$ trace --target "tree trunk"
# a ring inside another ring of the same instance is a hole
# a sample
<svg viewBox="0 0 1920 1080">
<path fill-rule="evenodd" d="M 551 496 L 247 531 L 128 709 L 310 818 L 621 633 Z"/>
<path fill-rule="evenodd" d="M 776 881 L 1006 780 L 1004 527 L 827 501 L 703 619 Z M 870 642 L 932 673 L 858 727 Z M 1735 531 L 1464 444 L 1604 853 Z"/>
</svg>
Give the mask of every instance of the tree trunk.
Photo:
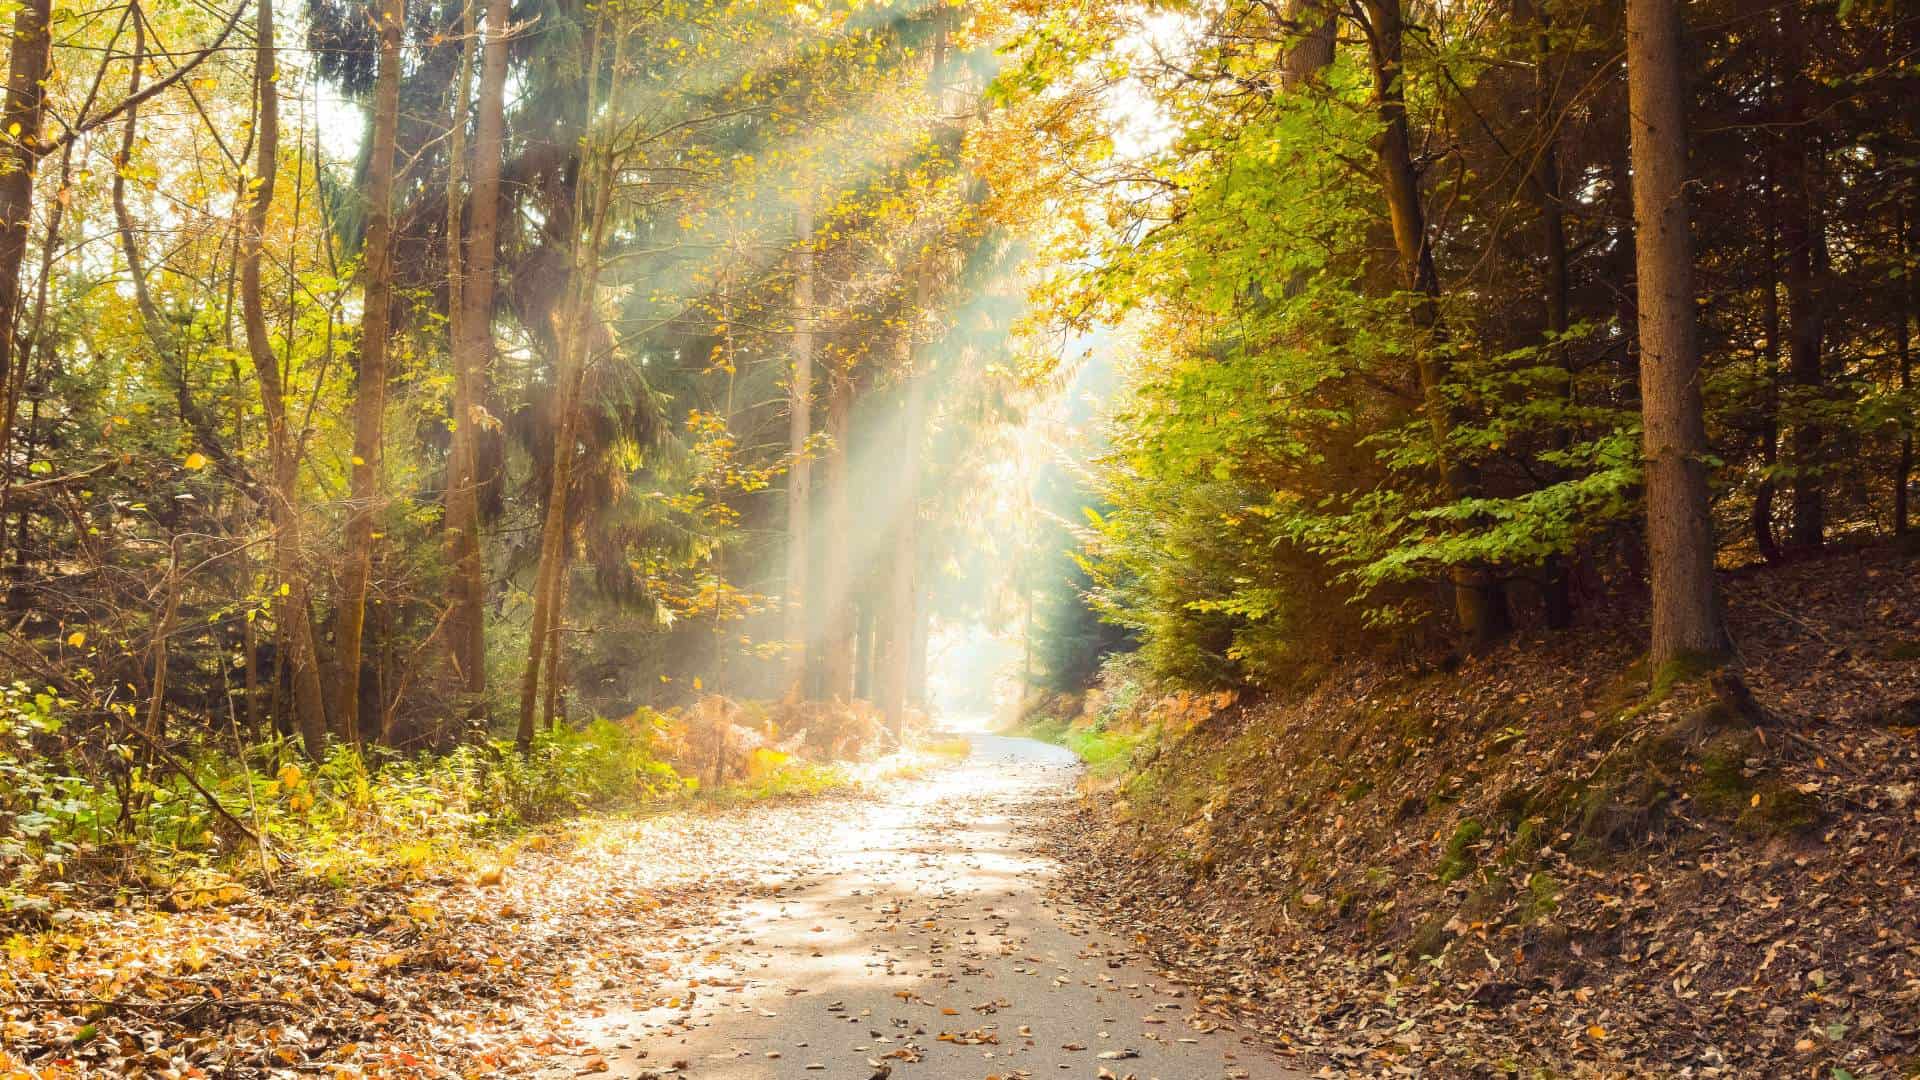
<svg viewBox="0 0 1920 1080">
<path fill-rule="evenodd" d="M 1765 338 L 1762 357 L 1765 394 L 1761 427 L 1761 451 L 1764 473 L 1756 488 L 1750 524 L 1756 548 L 1766 562 L 1776 563 L 1781 557 L 1773 526 L 1778 448 L 1779 364 L 1781 325 L 1778 240 L 1779 218 L 1774 179 L 1771 175 L 1766 178 L 1768 215 L 1762 255 L 1764 287 L 1762 310 Z"/>
<path fill-rule="evenodd" d="M 551 481 L 543 526 L 527 661 L 522 676 L 516 741 L 522 754 L 531 748 L 543 659 L 558 610 L 569 546 L 568 499 L 577 447 L 580 404 L 585 377 L 593 353 L 612 349 L 612 340 L 594 308 L 616 167 L 613 150 L 595 147 L 590 133 L 582 138 L 572 219 L 568 226 L 570 264 L 554 337 L 556 354 L 555 403 L 557 409 Z M 602 39 L 597 22 L 590 36 L 588 72 L 599 72 L 602 59 Z M 624 38 L 615 37 L 611 70 L 621 72 Z M 590 118 L 597 114 L 590 90 L 584 115 Z"/>
<path fill-rule="evenodd" d="M 1824 541 L 1825 509 L 1820 469 L 1824 434 L 1815 414 L 1823 380 L 1824 321 L 1817 279 L 1821 270 L 1824 226 L 1817 199 L 1817 147 L 1810 114 L 1805 23 L 1798 4 L 1781 5 L 1782 68 L 1786 74 L 1785 114 L 1782 124 L 1783 150 L 1782 189 L 1784 200 L 1782 230 L 1785 252 L 1789 331 L 1788 375 L 1795 390 L 1795 414 L 1791 442 L 1792 474 L 1790 543 L 1800 549 L 1818 548 Z"/>
<path fill-rule="evenodd" d="M 1529 0 L 1517 0 L 1514 14 L 1534 26 L 1534 111 L 1540 141 L 1530 184 L 1537 204 L 1545 272 L 1544 306 L 1549 358 L 1564 374 L 1558 386 L 1562 406 L 1571 410 L 1575 380 L 1568 359 L 1567 334 L 1571 326 L 1569 255 L 1554 98 L 1555 74 L 1550 68 L 1553 55 L 1547 15 Z M 1573 623 L 1572 593 L 1567 555 L 1557 552 L 1544 559 L 1542 589 L 1545 620 L 1549 628 L 1564 629 Z M 1565 452 L 1573 443 L 1573 420 L 1571 414 L 1562 417 L 1552 438 L 1555 449 Z M 1565 480 L 1565 470 L 1554 468 L 1548 473 L 1555 483 Z"/>
<path fill-rule="evenodd" d="M 546 682 L 542 710 L 542 726 L 551 731 L 564 716 L 564 693 L 563 680 L 565 671 L 563 626 L 570 589 L 569 559 L 563 547 L 562 564 L 558 569 L 558 580 L 554 592 L 554 603 L 548 633 Z"/>
<path fill-rule="evenodd" d="M 1714 570 L 1715 549 L 1705 459 L 1707 448 L 1701 393 L 1689 213 L 1685 197 L 1687 154 L 1678 0 L 1627 0 L 1629 90 L 1640 322 L 1640 369 L 1646 465 L 1646 494 L 1653 605 L 1651 657 L 1656 668 L 1687 657 L 1719 655 L 1727 644 L 1718 606 Z"/>
<path fill-rule="evenodd" d="M 826 606 L 825 624 L 820 644 L 824 679 L 822 695 L 825 700 L 847 702 L 854 699 L 854 670 L 852 650 L 853 622 L 851 555 L 850 451 L 853 374 L 842 365 L 831 372 L 826 431 L 831 441 L 823 464 L 826 493 L 822 599 Z"/>
<path fill-rule="evenodd" d="M 584 337 L 578 330 L 582 317 L 575 311 L 564 318 L 573 325 L 559 335 L 560 362 L 556 380 L 556 399 L 558 410 L 551 481 L 542 532 L 527 661 L 523 671 L 517 740 L 522 753 L 530 748 L 535 731 L 535 716 L 542 665 L 554 624 L 567 536 L 567 500 L 577 439 L 577 418 L 585 360 L 576 354 L 584 347 Z"/>
<path fill-rule="evenodd" d="M 911 657 L 916 630 L 915 613 L 918 588 L 920 455 L 925 436 L 926 374 L 915 369 L 914 329 L 929 302 L 928 269 L 923 265 L 916 267 L 912 305 L 901 331 L 899 362 L 905 381 L 899 430 L 893 539 L 887 595 L 888 646 L 880 685 L 882 712 L 897 743 L 903 737 L 912 670 Z"/>
<path fill-rule="evenodd" d="M 356 387 L 354 448 L 350 484 L 350 515 L 346 529 L 346 566 L 337 608 L 335 646 L 340 682 L 337 692 L 337 725 L 340 736 L 358 744 L 362 739 L 359 714 L 362 639 L 378 512 L 393 275 L 391 251 L 392 209 L 405 0 L 384 0 L 379 14 L 380 48 L 375 88 L 364 254 L 365 287 L 360 361 Z"/>
<path fill-rule="evenodd" d="M 1379 116 L 1384 126 L 1377 140 L 1377 152 L 1405 289 L 1414 296 L 1413 323 L 1429 339 L 1418 347 L 1417 374 L 1442 467 L 1442 477 L 1448 497 L 1456 500 L 1480 495 L 1478 470 L 1460 460 L 1448 447 L 1456 416 L 1444 393 L 1449 376 L 1443 352 L 1448 335 L 1439 310 L 1440 289 L 1412 157 L 1404 94 L 1403 23 L 1400 0 L 1366 0 L 1370 26 L 1371 63 Z M 1486 565 L 1468 564 L 1450 569 L 1456 616 L 1471 642 L 1482 646 L 1504 635 L 1511 624 L 1503 590 Z"/>
<path fill-rule="evenodd" d="M 45 85 L 51 68 L 50 0 L 25 0 L 15 13 L 10 52 L 9 76 L 4 105 L 0 110 L 0 474 L 0 484 L 10 485 L 13 433 L 25 381 L 28 356 L 16 356 L 22 269 L 28 245 L 33 206 L 35 168 L 44 150 L 41 141 L 45 104 Z"/>
<path fill-rule="evenodd" d="M 470 188 L 470 217 L 463 248 L 458 220 L 463 202 L 456 191 L 463 155 L 456 153 L 449 183 L 449 282 L 456 286 L 449 307 L 459 312 L 449 330 L 453 384 L 452 423 L 446 489 L 446 534 L 451 572 L 450 652 L 467 697 L 468 719 L 477 720 L 484 714 L 487 683 L 484 604 L 486 593 L 485 565 L 481 547 L 479 503 L 480 419 L 485 373 L 491 359 L 500 176 L 502 167 L 509 0 L 489 0 Z M 470 0 L 465 20 L 468 44 L 452 110 L 456 150 L 462 149 L 474 34 Z"/>
<path fill-rule="evenodd" d="M 291 676 L 293 721 L 310 756 L 318 758 L 324 754 L 328 724 L 315 637 L 310 615 L 304 559 L 298 483 L 298 440 L 290 429 L 283 376 L 266 321 L 262 285 L 265 229 L 277 178 L 278 132 L 277 66 L 272 0 L 259 0 L 257 19 L 254 75 L 257 99 L 255 183 L 243 223 L 240 291 L 248 348 L 262 396 L 273 476 L 270 496 L 274 529 L 274 563 L 279 580 L 274 591 L 274 617 Z"/>
<path fill-rule="evenodd" d="M 811 192 L 802 191 L 797 215 L 796 272 L 792 303 L 794 324 L 789 392 L 789 451 L 791 460 L 787 496 L 788 547 L 784 611 L 786 640 L 790 651 L 787 695 L 794 700 L 805 696 L 804 685 L 808 664 L 809 592 L 807 579 L 810 566 L 809 518 L 811 503 L 811 462 L 807 445 L 811 435 L 814 282 L 815 262 Z"/>
<path fill-rule="evenodd" d="M 1912 386 L 1912 355 L 1911 320 L 1920 313 L 1920 280 L 1909 271 L 1902 301 L 1897 307 L 1898 386 L 1903 395 L 1911 394 Z M 1913 417 L 1908 416 L 1908 430 L 1903 432 L 1893 477 L 1894 497 L 1894 530 L 1897 535 L 1908 533 L 1910 527 L 1909 489 L 1914 465 L 1914 434 L 1911 428 Z M 1916 200 L 1913 213 L 1900 216 L 1896 223 L 1903 266 L 1910 267 L 1916 249 L 1912 234 L 1920 229 L 1920 200 Z"/>
<path fill-rule="evenodd" d="M 1337 25 L 1330 0 L 1288 0 L 1282 13 L 1292 40 L 1282 59 L 1280 86 L 1283 93 L 1296 90 L 1308 83 L 1333 63 L 1335 50 Z"/>
</svg>

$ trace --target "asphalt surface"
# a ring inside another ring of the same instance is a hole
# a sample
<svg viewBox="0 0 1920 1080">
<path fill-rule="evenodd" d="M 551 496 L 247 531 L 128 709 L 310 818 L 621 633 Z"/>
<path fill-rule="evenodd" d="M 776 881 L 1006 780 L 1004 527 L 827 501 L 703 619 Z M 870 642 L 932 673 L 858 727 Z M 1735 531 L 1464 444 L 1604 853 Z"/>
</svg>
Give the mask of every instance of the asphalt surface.
<svg viewBox="0 0 1920 1080">
<path fill-rule="evenodd" d="M 642 1012 L 616 1007 L 582 1025 L 594 1051 L 580 1071 L 617 1077 L 707 1080 L 871 1080 L 973 1080 L 1057 1077 L 1153 1080 L 1272 1080 L 1300 1076 L 1202 1010 L 1196 995 L 1135 962 L 1125 943 L 1094 928 L 1092 914 L 1049 903 L 1044 884 L 1057 870 L 1024 836 L 1019 823 L 1069 795 L 1078 767 L 1068 751 L 1029 740 L 973 735 L 969 760 L 909 785 L 827 837 L 795 838 L 814 847 L 797 878 L 744 900 L 718 927 L 688 939 L 701 954 L 684 995 Z"/>
</svg>

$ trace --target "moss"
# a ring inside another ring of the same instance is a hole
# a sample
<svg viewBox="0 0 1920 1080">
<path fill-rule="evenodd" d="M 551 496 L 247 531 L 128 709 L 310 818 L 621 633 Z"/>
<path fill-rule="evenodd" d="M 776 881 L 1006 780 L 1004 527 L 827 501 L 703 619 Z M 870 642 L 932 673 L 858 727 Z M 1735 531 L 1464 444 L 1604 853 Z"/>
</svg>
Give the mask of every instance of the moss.
<svg viewBox="0 0 1920 1080">
<path fill-rule="evenodd" d="M 1816 797 L 1783 783 L 1774 782 L 1761 785 L 1738 818 L 1738 825 L 1749 832 L 1760 835 L 1789 835 L 1807 832 L 1818 826 L 1823 818 L 1822 810 Z"/>
<path fill-rule="evenodd" d="M 1705 812 L 1726 819 L 1737 817 L 1747 808 L 1756 785 L 1748 770 L 1748 762 L 1759 746 L 1751 736 L 1741 733 L 1727 733 L 1710 739 L 1695 756 L 1700 775 L 1692 787 L 1696 804 Z"/>
<path fill-rule="evenodd" d="M 1546 818 L 1536 816 L 1523 819 L 1515 829 L 1513 838 L 1500 859 L 1502 865 L 1512 867 L 1530 862 L 1546 843 Z"/>
<path fill-rule="evenodd" d="M 1341 793 L 1341 801 L 1346 804 L 1351 804 L 1366 796 L 1374 789 L 1371 781 L 1362 779 L 1347 786 Z"/>
<path fill-rule="evenodd" d="M 1716 653 L 1685 652 L 1663 664 L 1654 672 L 1651 681 L 1651 698 L 1656 701 L 1665 699 L 1678 687 L 1712 672 L 1724 664 L 1724 656 Z"/>
<path fill-rule="evenodd" d="M 1450 884 L 1469 873 L 1477 865 L 1477 857 L 1472 848 L 1485 836 L 1485 828 L 1477 821 L 1470 819 L 1461 822 L 1448 842 L 1444 853 L 1436 869 L 1438 880 L 1443 885 Z"/>
<path fill-rule="evenodd" d="M 1608 852 L 1622 850 L 1636 838 L 1657 824 L 1673 793 L 1662 777 L 1643 762 L 1631 762 L 1619 774 L 1602 778 L 1583 790 L 1576 808 L 1577 824 L 1575 831 L 1580 838 L 1574 853 L 1584 859 L 1594 859 Z"/>
<path fill-rule="evenodd" d="M 1551 916 L 1558 909 L 1561 886 L 1553 876 L 1544 872 L 1534 872 L 1528 879 L 1526 894 L 1523 898 L 1520 913 L 1520 920 L 1523 925 L 1529 925 Z"/>
</svg>

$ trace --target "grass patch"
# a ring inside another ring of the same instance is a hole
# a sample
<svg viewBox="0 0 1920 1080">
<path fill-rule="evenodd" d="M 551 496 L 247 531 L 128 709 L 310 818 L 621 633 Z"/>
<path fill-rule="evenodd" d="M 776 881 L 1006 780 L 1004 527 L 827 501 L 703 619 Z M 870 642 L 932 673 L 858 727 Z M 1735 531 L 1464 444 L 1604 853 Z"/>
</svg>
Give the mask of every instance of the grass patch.
<svg viewBox="0 0 1920 1080">
<path fill-rule="evenodd" d="M 1156 727 L 1130 732 L 1111 730 L 1101 727 L 1077 727 L 1068 719 L 1043 717 L 1031 720 L 1010 733 L 1065 747 L 1079 757 L 1093 777 L 1105 780 L 1121 778 L 1128 772 L 1136 749 L 1157 735 Z"/>
</svg>

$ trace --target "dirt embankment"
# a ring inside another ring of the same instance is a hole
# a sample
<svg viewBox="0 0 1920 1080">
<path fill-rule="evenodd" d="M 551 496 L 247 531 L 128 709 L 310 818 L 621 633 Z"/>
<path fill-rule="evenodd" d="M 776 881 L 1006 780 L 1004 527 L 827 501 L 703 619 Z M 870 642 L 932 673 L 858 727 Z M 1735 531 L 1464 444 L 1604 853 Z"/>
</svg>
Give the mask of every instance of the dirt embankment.
<svg viewBox="0 0 1920 1080">
<path fill-rule="evenodd" d="M 1727 680 L 1645 670 L 1637 620 L 1525 642 L 1440 672 L 1354 670 L 1289 699 L 1243 702 L 1136 756 L 1130 776 L 1097 792 L 1053 834 L 1071 884 L 1194 980 L 1236 1001 L 1270 1037 L 1335 1075 L 1895 1077 L 1920 1071 L 1920 569 L 1914 555 L 1879 548 L 1729 580 L 1728 603 L 1747 695 Z"/>
</svg>

